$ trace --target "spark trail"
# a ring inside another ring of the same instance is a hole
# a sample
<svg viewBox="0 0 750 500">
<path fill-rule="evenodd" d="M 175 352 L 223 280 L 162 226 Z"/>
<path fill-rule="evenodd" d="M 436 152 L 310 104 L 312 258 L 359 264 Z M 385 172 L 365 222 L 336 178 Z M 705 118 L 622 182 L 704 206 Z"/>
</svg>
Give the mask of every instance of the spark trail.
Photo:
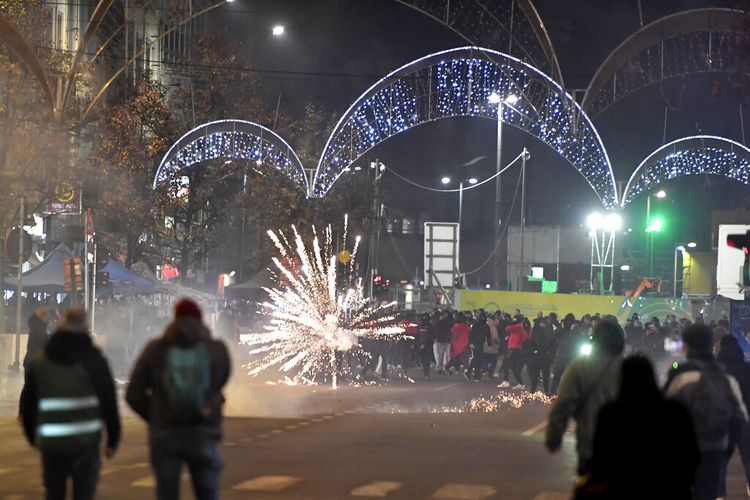
<svg viewBox="0 0 750 500">
<path fill-rule="evenodd" d="M 258 357 L 247 365 L 249 375 L 255 375 L 272 368 L 278 369 L 295 383 L 313 383 L 321 376 L 330 376 L 334 389 L 337 383 L 336 352 L 359 351 L 359 340 L 363 338 L 400 338 L 404 328 L 394 325 L 395 319 L 390 313 L 393 304 L 377 306 L 364 296 L 361 282 L 342 285 L 346 277 L 340 276 L 337 264 L 337 252 L 332 241 L 332 231 L 329 225 L 321 236 L 312 228 L 313 237 L 310 249 L 293 225 L 291 239 L 281 232 L 267 231 L 280 255 L 273 258 L 278 283 L 278 287 L 266 289 L 271 301 L 265 305 L 270 321 L 263 331 L 243 336 L 243 341 L 251 347 L 250 354 Z M 346 274 L 352 277 L 360 238 L 356 237 L 352 249 L 338 254 L 346 269 Z M 345 217 L 344 230 L 344 247 L 347 239 L 348 225 Z"/>
</svg>

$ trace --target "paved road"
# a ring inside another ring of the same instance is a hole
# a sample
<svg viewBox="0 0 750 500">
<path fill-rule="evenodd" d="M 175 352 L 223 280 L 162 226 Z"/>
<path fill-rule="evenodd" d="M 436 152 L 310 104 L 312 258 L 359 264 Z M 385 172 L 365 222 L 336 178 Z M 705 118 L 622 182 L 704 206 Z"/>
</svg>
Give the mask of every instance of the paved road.
<svg viewBox="0 0 750 500">
<path fill-rule="evenodd" d="M 566 498 L 574 477 L 573 439 L 567 438 L 562 454 L 551 456 L 541 446 L 544 417 L 549 406 L 543 401 L 528 399 L 517 409 L 521 392 L 501 391 L 489 382 L 470 383 L 456 377 L 411 383 L 406 379 L 394 380 L 385 385 L 339 388 L 268 385 L 255 381 L 239 380 L 228 391 L 226 434 L 222 452 L 227 465 L 222 480 L 222 499 L 319 499 L 374 498 L 416 499 L 422 498 L 455 499 L 509 498 L 514 499 L 549 499 Z M 117 457 L 104 463 L 98 497 L 105 499 L 153 498 L 153 480 L 149 468 L 144 424 L 124 411 L 125 438 Z M 39 498 L 42 492 L 38 459 L 24 441 L 10 411 L 0 421 L 0 499 Z M 730 498 L 738 498 L 743 487 L 740 471 L 735 463 L 730 478 Z M 468 408 L 493 406 L 494 412 L 468 412 Z M 192 498 L 186 478 L 183 498 Z M 8 397 L 0 408 L 12 409 L 12 402 Z"/>
</svg>

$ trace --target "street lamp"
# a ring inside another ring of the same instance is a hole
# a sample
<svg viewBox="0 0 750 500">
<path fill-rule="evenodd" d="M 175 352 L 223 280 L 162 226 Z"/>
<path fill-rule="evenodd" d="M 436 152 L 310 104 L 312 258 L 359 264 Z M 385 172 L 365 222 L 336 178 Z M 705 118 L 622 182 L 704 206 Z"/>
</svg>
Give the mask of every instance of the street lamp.
<svg viewBox="0 0 750 500">
<path fill-rule="evenodd" d="M 500 93 L 493 91 L 488 97 L 488 102 L 492 105 L 497 105 L 497 128 L 496 151 L 496 181 L 494 224 L 495 243 L 498 247 L 501 236 L 500 220 L 501 216 L 501 202 L 502 198 L 501 187 L 502 186 L 500 173 L 502 169 L 502 128 L 503 104 L 511 106 L 515 105 L 519 100 L 518 95 L 510 94 L 503 99 Z M 495 251 L 494 282 L 496 288 L 500 290 L 500 278 L 501 252 Z"/>
<path fill-rule="evenodd" d="M 646 253 L 649 263 L 649 277 L 653 277 L 654 270 L 653 255 L 653 240 L 655 232 L 660 232 L 663 226 L 663 222 L 659 217 L 651 221 L 651 200 L 652 196 L 661 199 L 666 198 L 667 193 L 662 189 L 653 194 L 650 192 L 647 193 L 646 220 L 647 225 L 646 230 L 648 234 Z"/>
<path fill-rule="evenodd" d="M 605 270 L 609 270 L 610 276 L 609 291 L 612 291 L 614 283 L 614 259 L 616 232 L 622 229 L 623 223 L 621 216 L 616 213 L 609 213 L 605 215 L 598 213 L 592 213 L 586 219 L 586 226 L 590 231 L 589 233 L 592 240 L 591 262 L 590 275 L 590 284 L 592 291 L 594 288 L 594 273 L 596 268 L 597 281 L 601 283 L 600 291 L 604 293 L 604 278 L 603 274 Z M 597 279 L 601 274 L 601 280 Z"/>
<path fill-rule="evenodd" d="M 282 25 L 275 25 L 272 29 L 272 33 L 273 35 L 278 37 L 283 35 L 285 31 L 285 27 Z"/>
<path fill-rule="evenodd" d="M 445 176 L 441 178 L 441 183 L 445 185 L 449 184 L 451 182 L 451 178 L 446 176 Z"/>
</svg>

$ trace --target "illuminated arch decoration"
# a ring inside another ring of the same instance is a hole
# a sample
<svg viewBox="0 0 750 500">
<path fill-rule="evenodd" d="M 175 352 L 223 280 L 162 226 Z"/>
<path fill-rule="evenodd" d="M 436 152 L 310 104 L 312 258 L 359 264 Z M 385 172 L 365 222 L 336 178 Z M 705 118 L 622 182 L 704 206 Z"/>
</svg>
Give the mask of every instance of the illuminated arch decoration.
<svg viewBox="0 0 750 500">
<path fill-rule="evenodd" d="M 396 0 L 397 2 L 416 10 L 445 25 L 472 45 L 494 49 L 512 55 L 552 76 L 559 84 L 563 82 L 558 60 L 545 26 L 531 0 Z"/>
<path fill-rule="evenodd" d="M 669 143 L 659 148 L 644 159 L 632 175 L 623 193 L 622 202 L 623 207 L 640 194 L 665 181 L 685 176 L 708 174 L 722 176 L 739 182 L 746 185 L 750 184 L 750 149 L 740 143 L 722 137 L 701 135 L 682 138 Z"/>
<path fill-rule="evenodd" d="M 173 144 L 162 160 L 157 170 L 153 183 L 154 188 L 186 169 L 205 161 L 219 158 L 256 161 L 260 165 L 267 165 L 283 173 L 308 194 L 308 183 L 304 168 L 292 147 L 273 131 L 256 123 L 247 121 L 230 119 L 209 122 L 199 126 L 188 132 Z"/>
<path fill-rule="evenodd" d="M 699 73 L 726 73 L 739 72 L 736 48 L 744 44 L 747 33 L 746 27 L 750 14 L 742 11 L 720 8 L 705 8 L 681 12 L 660 19 L 643 27 L 620 44 L 601 65 L 590 82 L 582 102 L 583 109 L 593 118 L 623 98 L 649 85 L 680 76 Z"/>
<path fill-rule="evenodd" d="M 488 98 L 494 92 L 507 96 L 513 94 L 519 98 L 515 105 L 503 104 L 503 122 L 525 131 L 549 145 L 574 166 L 589 183 L 606 207 L 617 206 L 617 193 L 612 169 L 603 144 L 591 122 L 574 99 L 549 77 L 533 67 L 515 58 L 492 50 L 474 47 L 463 47 L 433 54 L 409 63 L 386 76 L 360 96 L 342 117 L 330 136 L 319 161 L 311 188 L 312 196 L 324 196 L 344 170 L 373 147 L 392 136 L 416 126 L 445 118 L 468 116 L 498 120 L 497 106 L 489 103 Z"/>
</svg>

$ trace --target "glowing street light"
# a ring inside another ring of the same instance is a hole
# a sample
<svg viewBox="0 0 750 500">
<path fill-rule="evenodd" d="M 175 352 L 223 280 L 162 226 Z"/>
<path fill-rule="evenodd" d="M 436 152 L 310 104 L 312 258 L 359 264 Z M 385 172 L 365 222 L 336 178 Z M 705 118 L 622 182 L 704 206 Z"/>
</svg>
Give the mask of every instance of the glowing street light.
<svg viewBox="0 0 750 500">
<path fill-rule="evenodd" d="M 689 242 L 688 244 L 687 242 L 687 247 L 692 249 L 697 247 L 697 243 L 695 242 Z"/>
<path fill-rule="evenodd" d="M 662 199 L 666 197 L 667 195 L 667 194 L 664 190 L 660 190 L 653 195 L 656 196 L 656 197 Z"/>
<path fill-rule="evenodd" d="M 277 37 L 283 35 L 285 31 L 285 27 L 282 25 L 275 25 L 272 29 L 272 34 Z"/>
<path fill-rule="evenodd" d="M 470 178 L 467 181 L 469 184 L 474 185 L 478 183 L 478 179 L 474 177 Z"/>
<path fill-rule="evenodd" d="M 441 178 L 441 183 L 445 185 L 449 184 L 451 182 L 451 178 L 446 176 L 445 176 Z"/>
</svg>

